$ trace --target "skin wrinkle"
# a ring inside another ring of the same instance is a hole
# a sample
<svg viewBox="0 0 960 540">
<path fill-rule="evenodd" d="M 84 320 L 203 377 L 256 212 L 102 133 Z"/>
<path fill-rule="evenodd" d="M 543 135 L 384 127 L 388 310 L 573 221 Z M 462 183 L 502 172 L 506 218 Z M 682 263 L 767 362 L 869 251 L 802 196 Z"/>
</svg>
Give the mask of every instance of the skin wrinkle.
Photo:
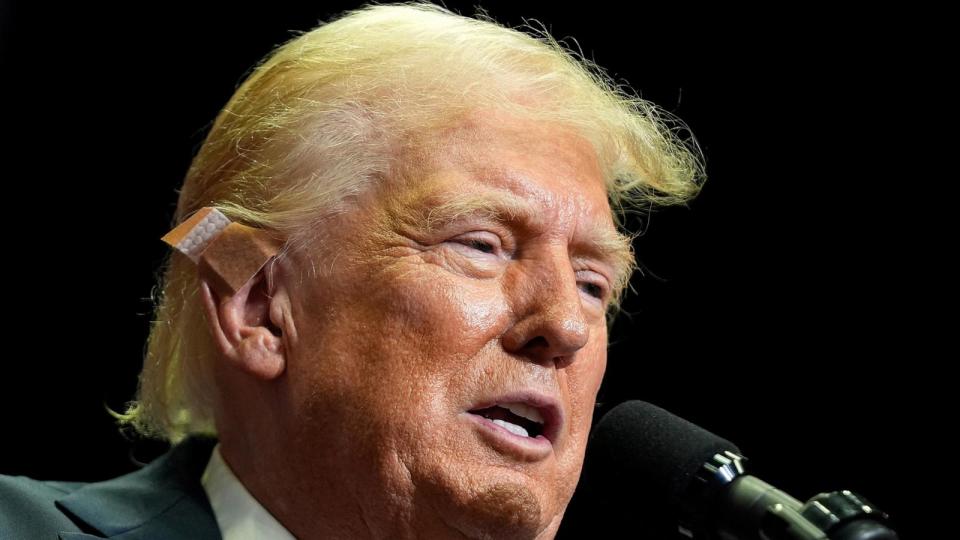
<svg viewBox="0 0 960 540">
<path fill-rule="evenodd" d="M 302 538 L 553 538 L 579 477 L 597 392 L 606 366 L 606 322 L 603 304 L 581 287 L 576 255 L 602 225 L 614 230 L 604 183 L 590 143 L 565 130 L 515 119 L 480 118 L 466 145 L 450 135 L 432 148 L 419 173 L 387 179 L 385 184 L 358 195 L 354 210 L 330 218 L 322 244 L 295 251 L 277 265 L 275 307 L 284 317 L 283 373 L 270 380 L 250 380 L 234 375 L 223 378 L 231 387 L 221 443 L 240 480 L 296 536 Z M 484 400 L 519 390 L 531 390 L 557 399 L 566 422 L 545 457 L 522 456 L 469 420 L 468 411 Z M 463 193 L 493 201 L 508 193 L 538 218 L 500 223 L 459 219 L 438 230 L 412 232 L 403 216 L 412 200 L 448 201 Z M 459 238 L 500 226 L 516 245 L 514 258 L 478 250 Z M 476 176 L 477 164 L 496 163 L 505 174 Z M 232 431 L 257 433 L 243 443 L 258 450 L 242 450 Z M 315 261 L 323 268 L 318 279 L 301 279 Z M 323 253 L 336 253 L 337 264 L 326 264 Z"/>
<path fill-rule="evenodd" d="M 603 285 L 603 290 L 610 291 L 603 296 L 606 308 L 618 292 L 610 290 L 616 287 L 615 283 L 611 283 L 609 277 L 611 270 L 603 268 L 598 268 L 596 264 L 592 262 L 581 262 L 584 260 L 579 257 L 570 257 L 570 265 L 575 268 L 578 268 L 577 272 L 595 272 L 600 276 L 607 276 L 602 278 L 607 280 L 606 285 Z M 457 269 L 471 263 L 469 263 L 457 258 L 451 259 L 441 259 L 441 263 L 453 269 Z M 527 257 L 521 253 L 517 259 L 525 258 L 534 259 L 536 257 Z M 593 285 L 600 285 L 600 283 L 595 281 L 589 281 Z M 421 247 L 417 247 L 426 251 L 427 247 Z M 507 245 L 513 241 L 506 241 Z M 421 237 L 425 236 L 421 234 Z"/>
<path fill-rule="evenodd" d="M 522 198 L 505 191 L 493 197 L 489 194 L 457 193 L 451 198 L 440 200 L 429 194 L 433 191 L 427 186 L 419 190 L 411 200 L 402 202 L 397 209 L 392 209 L 390 217 L 410 229 L 422 230 L 424 234 L 434 233 L 457 221 L 488 220 L 503 224 L 517 223 L 526 231 L 542 229 L 542 211 L 538 212 L 533 205 L 525 202 Z M 617 297 L 633 267 L 632 238 L 618 232 L 607 223 L 587 225 L 590 230 L 582 234 L 590 240 L 573 244 L 576 254 L 601 261 L 610 268 L 611 286 Z M 527 192 L 527 196 L 534 198 L 544 207 L 550 208 L 551 202 L 545 194 Z M 531 182 L 515 181 L 510 186 L 526 186 Z"/>
</svg>

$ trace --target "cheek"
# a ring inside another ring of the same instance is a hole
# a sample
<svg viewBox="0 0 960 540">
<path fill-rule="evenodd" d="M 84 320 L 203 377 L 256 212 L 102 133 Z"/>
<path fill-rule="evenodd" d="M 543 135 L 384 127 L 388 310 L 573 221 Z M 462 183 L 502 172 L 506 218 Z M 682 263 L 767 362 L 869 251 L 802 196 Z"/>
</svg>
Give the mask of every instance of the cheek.
<svg viewBox="0 0 960 540">
<path fill-rule="evenodd" d="M 571 382 L 575 384 L 578 395 L 588 395 L 591 399 L 595 398 L 605 372 L 607 363 L 607 334 L 605 325 L 601 323 L 596 325 L 591 331 L 589 340 L 585 347 L 578 352 L 578 359 L 567 368 Z"/>
<path fill-rule="evenodd" d="M 607 347 L 606 336 L 604 332 L 604 337 L 602 341 L 596 345 L 596 350 L 594 353 L 583 366 L 583 377 L 585 381 L 585 390 L 589 397 L 592 405 L 595 400 L 605 373 L 607 364 Z"/>
<path fill-rule="evenodd" d="M 585 440 L 586 434 L 589 430 L 595 407 L 597 393 L 601 385 L 607 362 L 605 332 L 603 340 L 591 340 L 590 344 L 581 351 L 581 357 L 566 369 L 565 378 L 571 406 L 572 419 L 576 430 Z"/>
<path fill-rule="evenodd" d="M 432 266 L 400 273 L 395 279 L 388 280 L 389 286 L 383 288 L 374 303 L 382 318 L 381 323 L 384 327 L 403 328 L 412 333 L 411 338 L 416 338 L 416 349 L 459 355 L 474 353 L 500 334 L 508 320 L 508 309 L 498 282 L 492 279 L 488 280 L 472 279 L 454 275 Z"/>
<path fill-rule="evenodd" d="M 500 290 L 493 281 L 480 284 L 467 284 L 457 287 L 452 287 L 448 296 L 452 310 L 450 314 L 455 317 L 456 324 L 464 330 L 464 337 L 479 336 L 484 336 L 492 331 L 498 331 L 503 324 L 507 314 L 507 305 Z"/>
<path fill-rule="evenodd" d="M 477 356 L 502 334 L 508 311 L 497 281 L 469 279 L 452 275 L 427 265 L 397 264 L 361 279 L 356 285 L 327 291 L 326 298 L 315 298 L 326 307 L 307 314 L 306 324 L 309 328 L 300 345 L 301 363 L 311 386 L 338 392 L 343 400 L 359 400 L 380 410 L 397 409 L 424 411 L 450 408 L 450 402 L 462 398 L 460 390 L 475 374 Z"/>
</svg>

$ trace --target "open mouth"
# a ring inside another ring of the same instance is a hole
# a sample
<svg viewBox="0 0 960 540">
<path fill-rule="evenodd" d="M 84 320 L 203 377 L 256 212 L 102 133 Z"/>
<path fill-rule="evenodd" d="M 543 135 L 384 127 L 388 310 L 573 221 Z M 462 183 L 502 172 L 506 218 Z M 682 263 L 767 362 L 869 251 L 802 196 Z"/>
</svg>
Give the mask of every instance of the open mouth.
<svg viewBox="0 0 960 540">
<path fill-rule="evenodd" d="M 531 406 L 519 403 L 506 403 L 485 408 L 470 410 L 469 413 L 486 418 L 495 424 L 518 436 L 536 438 L 544 433 L 545 421 L 539 410 Z"/>
<path fill-rule="evenodd" d="M 466 419 L 473 423 L 481 440 L 503 454 L 526 462 L 538 462 L 549 458 L 556 450 L 564 422 L 563 412 L 557 400 L 545 394 L 527 391 L 519 391 L 504 395 L 487 398 L 478 401 L 462 412 Z"/>
</svg>

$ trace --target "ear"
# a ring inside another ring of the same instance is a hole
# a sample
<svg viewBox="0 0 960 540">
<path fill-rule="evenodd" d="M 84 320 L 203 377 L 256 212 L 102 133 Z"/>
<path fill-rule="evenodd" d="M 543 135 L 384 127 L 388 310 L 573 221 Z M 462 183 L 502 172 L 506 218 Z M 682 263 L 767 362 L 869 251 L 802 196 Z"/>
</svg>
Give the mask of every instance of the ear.
<svg viewBox="0 0 960 540">
<path fill-rule="evenodd" d="M 276 283 L 274 279 L 267 279 L 274 266 L 271 260 L 237 291 L 232 293 L 218 286 L 213 278 L 200 273 L 201 294 L 209 330 L 217 348 L 225 360 L 236 368 L 265 381 L 278 377 L 285 370 L 285 355 L 282 331 L 284 319 L 289 312 L 285 294 L 275 294 Z"/>
</svg>

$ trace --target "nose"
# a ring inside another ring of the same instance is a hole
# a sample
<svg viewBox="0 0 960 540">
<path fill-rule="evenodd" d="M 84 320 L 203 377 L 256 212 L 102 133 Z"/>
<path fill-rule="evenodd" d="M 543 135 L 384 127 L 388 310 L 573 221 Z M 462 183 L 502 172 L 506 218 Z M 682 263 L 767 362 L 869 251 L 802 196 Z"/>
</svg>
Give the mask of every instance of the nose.
<svg viewBox="0 0 960 540">
<path fill-rule="evenodd" d="M 575 360 L 577 352 L 587 344 L 590 334 L 588 322 L 585 316 L 577 281 L 566 253 L 545 259 L 529 260 L 517 269 L 516 274 L 509 284 L 511 301 L 516 318 L 514 323 L 502 337 L 502 345 L 508 352 L 526 357 L 539 364 L 565 367 Z"/>
</svg>

